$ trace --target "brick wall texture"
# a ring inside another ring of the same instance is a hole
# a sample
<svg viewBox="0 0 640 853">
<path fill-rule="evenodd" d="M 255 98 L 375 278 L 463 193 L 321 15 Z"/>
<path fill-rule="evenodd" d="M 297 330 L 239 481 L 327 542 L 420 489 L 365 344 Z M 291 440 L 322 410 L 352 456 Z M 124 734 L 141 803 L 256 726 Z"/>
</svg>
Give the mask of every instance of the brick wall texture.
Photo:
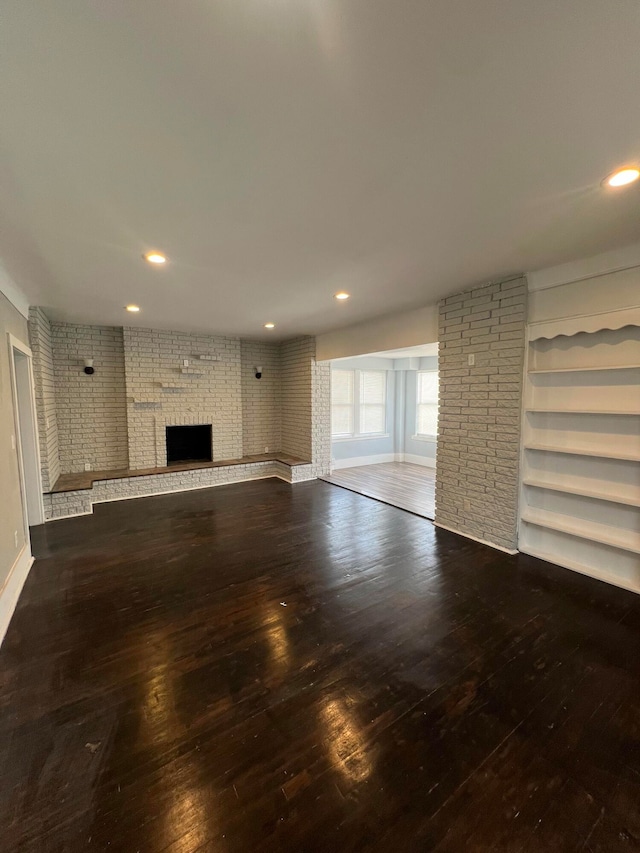
<svg viewBox="0 0 640 853">
<path fill-rule="evenodd" d="M 41 308 L 33 308 L 30 318 L 44 492 L 50 491 L 60 473 L 80 472 L 88 462 L 93 470 L 163 467 L 166 463 L 166 425 L 212 423 L 212 458 L 220 460 L 267 452 L 282 452 L 309 460 L 309 464 L 292 468 L 274 462 L 198 474 L 191 472 L 148 482 L 147 492 L 200 487 L 259 476 L 279 476 L 290 482 L 301 482 L 330 472 L 330 366 L 315 361 L 315 338 L 304 337 L 280 344 L 148 329 L 87 326 L 50 322 Z M 137 495 L 144 484 L 118 480 L 87 493 L 52 495 L 45 503 L 48 518 L 89 511 L 93 502 Z M 84 358 L 94 359 L 95 374 L 89 376 L 84 373 Z M 254 378 L 257 365 L 263 367 L 261 380 Z"/>
<path fill-rule="evenodd" d="M 125 353 L 127 412 L 129 436 L 129 468 L 163 467 L 166 463 L 166 425 L 212 423 L 212 453 L 214 461 L 242 457 L 241 347 L 239 339 L 220 336 L 209 336 L 149 329 L 125 328 L 123 332 Z"/>
<path fill-rule="evenodd" d="M 62 474 L 82 471 L 86 461 L 93 470 L 115 469 L 128 466 L 127 437 L 127 418 L 125 394 L 123 334 L 120 328 L 51 323 L 60 466 Z M 94 358 L 94 375 L 85 375 L 84 358 Z"/>
<path fill-rule="evenodd" d="M 247 341 L 241 341 L 242 435 L 243 455 L 249 455 L 282 450 L 281 443 L 281 368 L 280 347 L 275 344 Z M 260 365 L 263 369 L 261 380 L 256 379 L 254 369 Z"/>
<path fill-rule="evenodd" d="M 48 491 L 55 483 L 60 473 L 59 446 L 54 377 L 52 336 L 51 325 L 41 308 L 35 307 L 30 309 L 28 322 L 30 343 L 33 354 L 33 368 L 39 438 L 42 485 L 44 491 Z"/>
<path fill-rule="evenodd" d="M 439 304 L 439 357 L 440 389 L 436 479 L 436 523 L 508 549 L 516 549 L 517 538 L 519 445 L 527 291 L 526 278 L 519 277 L 477 288 L 448 297 Z M 468 364 L 470 354 L 476 359 L 473 367 Z"/>
<path fill-rule="evenodd" d="M 312 389 L 313 385 L 312 370 L 315 358 L 315 339 L 311 337 L 302 337 L 281 344 L 282 397 L 282 452 L 306 459 L 312 460 Z"/>
</svg>

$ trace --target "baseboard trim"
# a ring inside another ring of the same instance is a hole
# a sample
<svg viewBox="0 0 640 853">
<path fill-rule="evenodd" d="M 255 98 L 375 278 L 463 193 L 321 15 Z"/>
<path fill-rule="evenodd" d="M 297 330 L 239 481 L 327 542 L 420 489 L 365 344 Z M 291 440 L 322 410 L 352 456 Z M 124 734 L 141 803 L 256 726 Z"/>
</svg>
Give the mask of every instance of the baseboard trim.
<svg viewBox="0 0 640 853">
<path fill-rule="evenodd" d="M 0 593 L 0 647 L 4 639 L 24 585 L 34 560 L 31 554 L 29 545 L 25 544 L 15 561 Z"/>
<path fill-rule="evenodd" d="M 397 454 L 392 453 L 355 457 L 344 459 L 332 460 L 331 470 L 337 470 L 345 468 L 357 467 L 367 465 L 397 461 Z"/>
<path fill-rule="evenodd" d="M 436 465 L 436 461 L 435 458 L 425 457 L 420 455 L 403 453 L 405 454 L 397 454 L 398 461 L 419 465 L 435 469 Z"/>
<path fill-rule="evenodd" d="M 434 525 L 439 528 L 443 529 L 474 541 L 481 544 L 486 545 L 492 548 L 511 555 L 515 555 L 519 553 L 517 549 L 509 549 L 486 540 L 482 539 L 440 523 L 434 521 Z"/>
<path fill-rule="evenodd" d="M 368 465 L 393 462 L 405 462 L 431 468 L 436 468 L 436 458 L 425 457 L 417 454 L 397 453 L 388 453 L 366 456 L 353 457 L 345 459 L 332 460 L 331 470 L 339 470 L 345 468 L 358 467 Z"/>
</svg>

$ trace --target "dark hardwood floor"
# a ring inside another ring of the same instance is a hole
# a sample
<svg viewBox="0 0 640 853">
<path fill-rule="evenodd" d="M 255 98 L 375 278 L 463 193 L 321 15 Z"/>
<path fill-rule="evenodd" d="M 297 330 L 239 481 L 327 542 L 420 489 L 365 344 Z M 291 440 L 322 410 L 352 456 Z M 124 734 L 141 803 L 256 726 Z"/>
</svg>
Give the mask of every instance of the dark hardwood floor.
<svg viewBox="0 0 640 853">
<path fill-rule="evenodd" d="M 435 469 L 406 462 L 389 462 L 333 470 L 328 476 L 321 478 L 326 482 L 330 483 L 430 519 L 435 518 Z"/>
<path fill-rule="evenodd" d="M 613 853 L 640 850 L 640 598 L 523 555 L 514 558 L 435 528 L 426 520 L 320 481 L 291 487 L 277 479 L 101 505 L 92 516 L 54 522 L 33 532 L 37 557 L 0 654 L 0 849 L 5 853 L 272 851 L 492 851 Z"/>
</svg>

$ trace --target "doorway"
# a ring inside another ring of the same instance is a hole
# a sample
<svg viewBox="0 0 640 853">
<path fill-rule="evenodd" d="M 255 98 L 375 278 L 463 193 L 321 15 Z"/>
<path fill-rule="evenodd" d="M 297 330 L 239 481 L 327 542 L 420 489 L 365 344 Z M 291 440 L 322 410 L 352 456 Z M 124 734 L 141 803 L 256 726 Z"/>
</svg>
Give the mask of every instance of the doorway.
<svg viewBox="0 0 640 853">
<path fill-rule="evenodd" d="M 435 473 L 438 411 L 438 349 L 437 342 L 404 349 L 380 352 L 331 361 L 331 375 L 332 467 L 326 481 L 432 520 L 435 514 Z"/>
<path fill-rule="evenodd" d="M 29 540 L 28 527 L 43 523 L 44 519 L 37 424 L 34 390 L 31 349 L 9 334 L 10 363 L 13 399 L 14 403 L 16 447 L 20 474 L 20 486 L 22 499 L 25 539 Z"/>
</svg>

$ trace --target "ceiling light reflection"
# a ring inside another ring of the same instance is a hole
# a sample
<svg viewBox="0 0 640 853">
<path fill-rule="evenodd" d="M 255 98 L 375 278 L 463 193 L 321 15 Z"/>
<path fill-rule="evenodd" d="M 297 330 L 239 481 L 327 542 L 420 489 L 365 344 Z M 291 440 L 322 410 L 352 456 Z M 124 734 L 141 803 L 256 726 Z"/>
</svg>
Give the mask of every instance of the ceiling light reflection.
<svg viewBox="0 0 640 853">
<path fill-rule="evenodd" d="M 320 709 L 322 721 L 327 733 L 327 742 L 331 761 L 336 768 L 352 781 L 361 782 L 367 779 L 373 771 L 373 765 L 365 742 L 365 738 L 358 725 L 354 714 L 348 709 L 347 704 L 343 699 L 326 699 Z"/>
</svg>

